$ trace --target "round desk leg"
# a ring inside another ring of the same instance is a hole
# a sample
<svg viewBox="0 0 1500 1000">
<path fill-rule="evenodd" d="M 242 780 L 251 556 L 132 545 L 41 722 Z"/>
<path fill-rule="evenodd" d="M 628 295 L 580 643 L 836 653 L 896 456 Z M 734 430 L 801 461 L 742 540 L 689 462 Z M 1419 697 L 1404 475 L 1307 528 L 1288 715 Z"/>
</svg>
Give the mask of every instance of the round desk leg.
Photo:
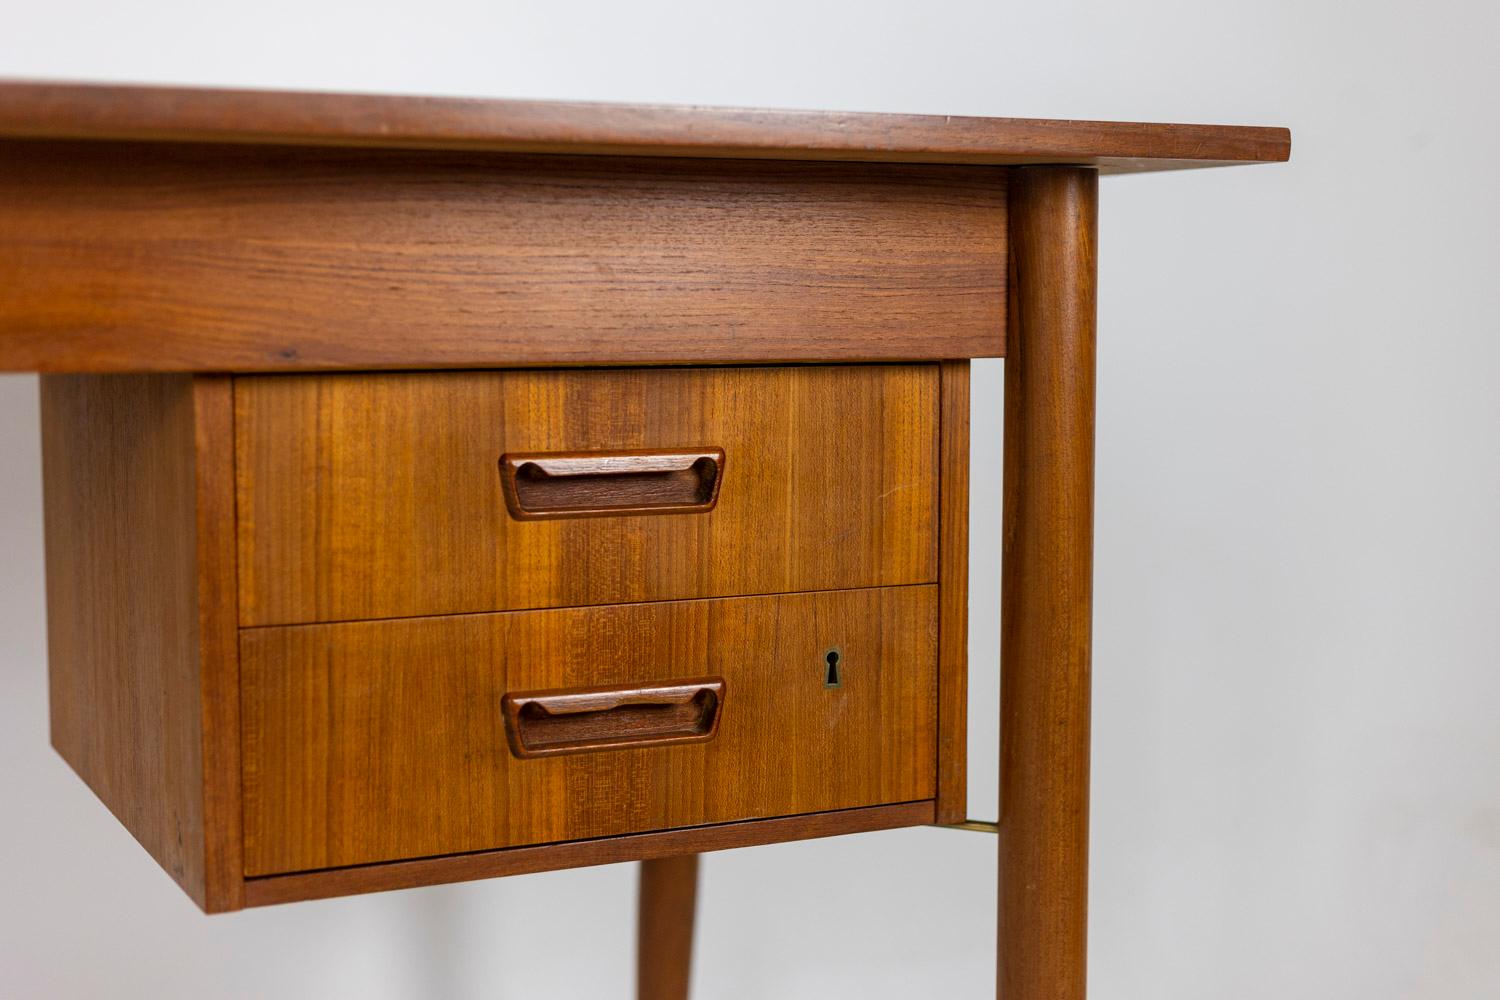
<svg viewBox="0 0 1500 1000">
<path fill-rule="evenodd" d="M 1005 363 L 998 946 L 998 994 L 1001 1000 L 1081 1000 L 1085 997 L 1094 443 L 1097 174 L 1091 168 L 1026 166 L 1010 172 L 1010 318 Z"/>
</svg>

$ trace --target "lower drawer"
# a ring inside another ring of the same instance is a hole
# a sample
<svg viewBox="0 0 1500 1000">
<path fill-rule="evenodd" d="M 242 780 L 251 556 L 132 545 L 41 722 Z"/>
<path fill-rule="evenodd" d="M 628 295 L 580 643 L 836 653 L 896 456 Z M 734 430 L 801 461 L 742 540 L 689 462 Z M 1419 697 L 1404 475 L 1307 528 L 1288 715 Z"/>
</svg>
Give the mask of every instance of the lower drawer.
<svg viewBox="0 0 1500 1000">
<path fill-rule="evenodd" d="M 925 799 L 935 796 L 937 587 L 923 586 L 252 629 L 240 632 L 245 874 L 255 876 Z"/>
</svg>

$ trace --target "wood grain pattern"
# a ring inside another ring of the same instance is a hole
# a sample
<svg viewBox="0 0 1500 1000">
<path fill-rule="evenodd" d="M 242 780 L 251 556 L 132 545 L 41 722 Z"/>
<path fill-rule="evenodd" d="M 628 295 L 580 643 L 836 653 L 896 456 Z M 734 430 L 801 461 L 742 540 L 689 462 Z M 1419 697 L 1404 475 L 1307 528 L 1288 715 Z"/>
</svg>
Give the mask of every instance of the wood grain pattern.
<svg viewBox="0 0 1500 1000">
<path fill-rule="evenodd" d="M 229 386 L 226 381 L 175 376 L 81 376 L 44 378 L 41 393 L 45 498 L 51 732 L 53 745 L 135 837 L 201 907 L 210 912 L 241 906 L 237 710 Z"/>
<path fill-rule="evenodd" d="M 200 146 L 10 142 L 0 150 L 0 371 L 237 371 L 913 359 L 1000 355 L 1004 338 L 1005 172 L 987 168 L 461 154 Z"/>
<path fill-rule="evenodd" d="M 1097 177 L 1091 170 L 1028 167 L 1013 178 L 1011 349 L 1005 368 L 1004 507 L 1002 575 L 998 994 L 1003 997 L 1084 1000 L 1086 962 L 1096 296 Z"/>
<path fill-rule="evenodd" d="M 932 798 L 934 793 L 936 684 L 936 587 L 920 587 L 242 630 L 241 649 L 246 874 L 262 875 Z M 716 738 L 706 743 L 517 761 L 510 756 L 499 703 L 505 692 L 598 684 L 642 684 L 698 674 L 724 677 L 729 691 Z M 834 691 L 822 686 L 822 653 L 833 645 L 845 651 L 845 684 Z"/>
<path fill-rule="evenodd" d="M 925 365 L 728 369 L 425 373 L 244 377 L 236 380 L 242 624 L 264 625 L 935 582 L 938 368 Z M 726 469 L 716 509 L 705 514 L 516 522 L 507 515 L 496 462 L 503 453 L 644 448 L 723 448 Z"/>
<path fill-rule="evenodd" d="M 570 868 L 634 861 L 921 825 L 933 822 L 933 802 L 923 801 L 613 837 L 568 843 L 506 849 L 322 871 L 248 879 L 246 885 L 246 906 L 258 906 Z"/>
<path fill-rule="evenodd" d="M 641 863 L 638 894 L 637 1000 L 688 1000 L 691 977 L 691 963 L 699 865 L 699 855 L 689 854 L 677 857 L 648 860 Z"/>
<path fill-rule="evenodd" d="M 968 360 L 943 363 L 941 367 L 939 567 L 940 599 L 939 656 L 940 693 L 939 715 L 937 823 L 958 823 L 967 819 L 967 680 L 969 540 L 968 536 L 970 404 Z"/>
<path fill-rule="evenodd" d="M 1284 128 L 989 118 L 443 98 L 12 82 L 0 86 L 0 136 L 439 148 L 510 151 L 857 160 L 889 160 L 1006 165 L 1029 163 L 1086 163 L 1117 172 L 1288 159 L 1291 134 Z"/>
</svg>

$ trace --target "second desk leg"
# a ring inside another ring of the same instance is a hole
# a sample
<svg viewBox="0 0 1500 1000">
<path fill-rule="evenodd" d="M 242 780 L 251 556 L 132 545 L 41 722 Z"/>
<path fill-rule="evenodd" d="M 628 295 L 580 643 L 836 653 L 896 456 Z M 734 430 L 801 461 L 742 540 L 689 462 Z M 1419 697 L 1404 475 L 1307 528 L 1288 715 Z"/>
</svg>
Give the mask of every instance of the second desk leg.
<svg viewBox="0 0 1500 1000">
<path fill-rule="evenodd" d="M 637 976 L 637 1000 L 688 1000 L 695 916 L 699 855 L 688 855 L 644 861 L 640 863 Z"/>
</svg>

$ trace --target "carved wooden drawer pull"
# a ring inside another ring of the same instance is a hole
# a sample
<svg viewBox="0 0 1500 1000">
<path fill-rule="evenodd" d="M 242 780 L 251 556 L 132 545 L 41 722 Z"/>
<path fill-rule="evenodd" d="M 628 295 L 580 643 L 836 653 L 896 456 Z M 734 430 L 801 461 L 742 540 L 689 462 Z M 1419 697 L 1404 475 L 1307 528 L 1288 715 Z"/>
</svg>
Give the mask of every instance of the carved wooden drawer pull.
<svg viewBox="0 0 1500 1000">
<path fill-rule="evenodd" d="M 701 513 L 712 510 L 717 500 L 726 456 L 721 448 L 704 449 L 512 454 L 501 456 L 500 464 L 503 490 L 510 515 L 517 520 L 659 514 Z"/>
<path fill-rule="evenodd" d="M 704 742 L 715 737 L 724 699 L 725 683 L 721 677 L 712 677 L 651 686 L 605 686 L 541 692 L 507 693 L 501 700 L 508 742 L 514 755 L 519 759 L 610 750 Z"/>
</svg>

